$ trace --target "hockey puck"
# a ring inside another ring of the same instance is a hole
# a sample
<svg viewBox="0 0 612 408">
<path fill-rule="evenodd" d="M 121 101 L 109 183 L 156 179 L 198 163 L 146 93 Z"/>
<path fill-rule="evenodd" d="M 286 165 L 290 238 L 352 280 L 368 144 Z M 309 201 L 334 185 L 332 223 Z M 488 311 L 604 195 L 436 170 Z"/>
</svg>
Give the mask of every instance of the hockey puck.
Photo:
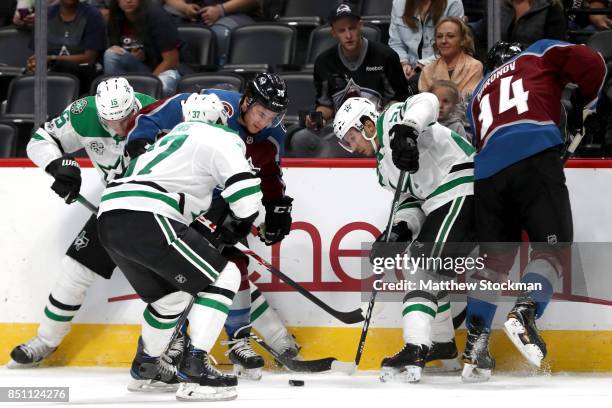
<svg viewBox="0 0 612 408">
<path fill-rule="evenodd" d="M 289 385 L 294 386 L 304 386 L 304 381 L 302 380 L 293 380 L 291 379 L 287 382 L 289 382 Z"/>
</svg>

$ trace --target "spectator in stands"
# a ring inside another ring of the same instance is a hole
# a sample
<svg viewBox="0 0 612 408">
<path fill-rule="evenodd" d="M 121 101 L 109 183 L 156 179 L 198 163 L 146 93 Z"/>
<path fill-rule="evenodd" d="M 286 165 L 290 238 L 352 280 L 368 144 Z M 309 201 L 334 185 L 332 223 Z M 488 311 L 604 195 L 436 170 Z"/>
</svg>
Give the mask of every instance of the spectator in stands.
<svg viewBox="0 0 612 408">
<path fill-rule="evenodd" d="M 215 35 L 216 43 L 218 54 L 218 64 L 223 65 L 226 55 L 229 36 L 232 29 L 241 26 L 255 23 L 255 18 L 261 17 L 261 9 L 258 0 L 165 0 L 166 10 L 179 18 L 183 21 L 196 22 L 201 22 L 205 25 L 211 28 Z"/>
<path fill-rule="evenodd" d="M 47 35 L 48 49 L 47 64 L 51 72 L 69 73 L 78 77 L 81 87 L 81 93 L 87 93 L 90 85 L 96 74 L 96 64 L 106 45 L 105 25 L 101 13 L 95 8 L 86 3 L 82 3 L 77 0 L 60 0 L 59 4 L 48 7 L 48 20 Z M 28 59 L 26 69 L 28 73 L 34 73 L 36 66 L 36 59 L 34 54 Z M 34 50 L 33 34 L 29 47 Z"/>
<path fill-rule="evenodd" d="M 612 16 L 604 14 L 599 14 L 597 15 L 590 15 L 589 18 L 591 24 L 596 30 L 601 31 L 612 29 Z M 612 1 L 591 1 L 589 6 L 591 9 L 606 8 L 612 8 Z"/>
<path fill-rule="evenodd" d="M 447 80 L 435 80 L 428 91 L 436 95 L 439 101 L 439 111 L 438 122 L 470 141 L 472 136 L 465 131 L 465 110 L 461 100 L 461 96 L 457 86 L 454 82 Z"/>
<path fill-rule="evenodd" d="M 35 0 L 17 0 L 17 4 L 13 18 L 13 24 L 22 29 L 31 29 L 34 24 L 34 16 L 35 18 L 34 10 Z M 48 0 L 48 4 L 49 6 L 57 4 L 59 0 Z"/>
<path fill-rule="evenodd" d="M 163 87 L 163 96 L 169 96 L 174 94 L 180 75 L 178 70 L 179 64 L 179 51 L 180 43 L 176 26 L 169 14 L 164 11 L 161 6 L 150 0 L 110 0 L 109 27 L 110 47 L 104 52 L 104 73 L 108 75 L 121 75 L 127 73 L 151 73 L 161 80 Z"/>
<path fill-rule="evenodd" d="M 434 60 L 434 28 L 443 17 L 450 16 L 462 17 L 464 13 L 462 2 L 458 0 L 393 0 L 389 33 L 389 46 L 399 55 L 405 77 L 410 78 L 416 74 L 421 67 Z"/>
<path fill-rule="evenodd" d="M 420 76 L 418 86 L 420 91 L 427 91 L 435 80 L 450 80 L 456 84 L 465 101 L 483 77 L 483 64 L 473 57 L 475 51 L 473 38 L 468 26 L 459 17 L 445 17 L 436 25 L 434 49 L 435 53 L 439 58 L 424 67 Z"/>
<path fill-rule="evenodd" d="M 362 36 L 363 24 L 360 15 L 347 3 L 341 3 L 332 13 L 330 17 L 331 32 L 338 43 L 318 56 L 315 62 L 314 71 L 314 82 L 316 89 L 316 111 L 321 112 L 325 123 L 332 120 L 336 109 L 340 107 L 344 100 L 352 96 L 361 96 L 372 100 L 380 109 L 392 101 L 403 101 L 408 97 L 406 80 L 402 73 L 402 68 L 397 54 L 389 47 L 383 43 L 369 41 Z M 307 126 L 312 127 L 310 115 L 307 119 Z"/>
<path fill-rule="evenodd" d="M 520 42 L 525 48 L 538 40 L 546 38 L 547 39 L 565 40 L 566 36 L 567 26 L 562 3 L 558 0 L 506 0 L 502 3 L 501 10 L 501 40 L 507 42 Z"/>
</svg>

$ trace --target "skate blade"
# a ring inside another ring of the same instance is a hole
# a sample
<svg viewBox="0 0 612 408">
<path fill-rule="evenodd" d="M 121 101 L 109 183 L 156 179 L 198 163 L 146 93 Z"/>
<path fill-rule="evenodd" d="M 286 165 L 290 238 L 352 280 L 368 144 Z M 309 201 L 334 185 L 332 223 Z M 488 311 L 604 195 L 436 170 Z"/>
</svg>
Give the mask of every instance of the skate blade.
<svg viewBox="0 0 612 408">
<path fill-rule="evenodd" d="M 36 362 L 31 363 L 23 364 L 17 362 L 12 359 L 10 359 L 6 366 L 9 369 L 20 369 L 35 368 L 39 366 L 41 364 L 43 360 Z"/>
<path fill-rule="evenodd" d="M 522 355 L 533 365 L 539 368 L 541 367 L 541 361 L 544 357 L 542 351 L 535 344 L 524 344 L 520 338 L 519 335 L 525 332 L 525 329 L 521 323 L 516 319 L 510 317 L 504 324 L 503 328 L 505 333 Z"/>
<path fill-rule="evenodd" d="M 425 372 L 434 373 L 442 373 L 462 371 L 462 367 L 461 362 L 456 358 L 452 359 L 447 359 L 435 360 L 431 362 L 433 364 L 429 364 L 424 368 Z"/>
<path fill-rule="evenodd" d="M 220 387 L 202 386 L 196 383 L 181 383 L 176 393 L 176 399 L 180 401 L 225 401 L 237 399 L 237 392 L 236 387 Z"/>
<path fill-rule="evenodd" d="M 144 379 L 140 380 L 132 378 L 128 384 L 127 389 L 132 392 L 159 393 L 175 392 L 179 389 L 179 384 L 169 384 L 159 381 L 148 379 Z"/>
<path fill-rule="evenodd" d="M 484 382 L 488 381 L 491 377 L 491 369 L 482 369 L 478 368 L 475 364 L 471 364 L 465 363 L 462 371 L 461 378 L 463 382 L 470 383 Z"/>
<path fill-rule="evenodd" d="M 383 367 L 381 368 L 381 372 L 379 378 L 381 382 L 388 382 L 392 380 L 396 380 L 400 382 L 407 383 L 416 383 L 420 381 L 422 372 L 422 368 L 418 366 L 406 366 L 401 368 Z"/>
<path fill-rule="evenodd" d="M 234 364 L 233 369 L 233 373 L 239 378 L 247 380 L 256 381 L 261 380 L 262 376 L 262 368 L 257 368 L 249 369 L 237 364 Z"/>
</svg>

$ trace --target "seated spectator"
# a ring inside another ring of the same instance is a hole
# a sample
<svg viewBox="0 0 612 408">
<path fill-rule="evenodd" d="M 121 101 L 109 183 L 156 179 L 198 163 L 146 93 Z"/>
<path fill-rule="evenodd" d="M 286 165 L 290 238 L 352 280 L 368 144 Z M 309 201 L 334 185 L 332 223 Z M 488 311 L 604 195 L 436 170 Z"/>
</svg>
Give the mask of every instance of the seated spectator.
<svg viewBox="0 0 612 408">
<path fill-rule="evenodd" d="M 53 72 L 68 73 L 74 75 L 79 79 L 82 93 L 87 93 L 91 82 L 96 76 L 96 64 L 106 45 L 105 24 L 102 16 L 98 10 L 86 3 L 82 3 L 77 0 L 59 0 L 59 4 L 48 7 L 47 48 L 47 62 L 49 70 Z M 36 66 L 36 58 L 34 54 L 28 59 L 26 69 L 27 73 L 34 73 Z M 34 51 L 34 37 L 33 32 L 30 47 Z"/>
<path fill-rule="evenodd" d="M 255 23 L 254 18 L 260 17 L 261 11 L 259 5 L 258 0 L 165 0 L 165 7 L 167 11 L 176 16 L 182 21 L 196 22 L 200 22 L 211 28 L 215 35 L 218 57 L 218 64 L 223 65 L 226 57 L 229 35 L 232 29 L 241 26 Z"/>
<path fill-rule="evenodd" d="M 369 41 L 362 36 L 363 23 L 359 14 L 346 3 L 342 3 L 333 12 L 330 18 L 331 32 L 338 43 L 319 55 L 315 61 L 314 72 L 314 82 L 316 90 L 316 111 L 321 112 L 324 122 L 330 122 L 333 118 L 335 111 L 348 97 L 355 96 L 365 97 L 373 101 L 380 109 L 392 101 L 404 101 L 408 96 L 407 85 L 398 56 L 392 49 L 383 43 Z M 311 127 L 310 116 L 307 120 L 307 126 Z"/>
<path fill-rule="evenodd" d="M 462 17 L 464 13 L 462 2 L 458 0 L 393 0 L 389 33 L 389 46 L 399 55 L 405 77 L 410 78 L 421 68 L 434 59 L 433 45 L 434 41 L 434 28 L 443 17 L 450 16 Z"/>
<path fill-rule="evenodd" d="M 150 0 L 110 0 L 109 26 L 110 46 L 104 53 L 104 74 L 115 76 L 130 73 L 151 73 L 161 80 L 163 87 L 163 96 L 173 95 L 176 89 L 176 85 L 180 77 L 179 68 L 179 49 L 180 43 L 176 26 L 169 15 L 156 3 Z"/>
<path fill-rule="evenodd" d="M 30 29 L 33 27 L 35 14 L 34 13 L 35 0 L 17 0 L 17 3 L 13 17 L 13 24 L 19 28 L 24 29 Z M 56 5 L 58 2 L 58 0 L 48 0 L 48 6 Z"/>
<path fill-rule="evenodd" d="M 589 18 L 591 24 L 596 30 L 601 31 L 612 29 L 612 20 L 611 15 L 601 14 L 596 15 L 590 15 Z M 612 1 L 591 1 L 589 6 L 591 9 L 606 8 L 612 8 Z"/>
<path fill-rule="evenodd" d="M 419 79 L 418 87 L 421 92 L 429 89 L 435 80 L 449 80 L 455 83 L 464 98 L 471 93 L 483 77 L 483 64 L 473 57 L 475 51 L 473 38 L 469 28 L 459 17 L 446 17 L 439 22 L 435 29 L 435 36 L 434 51 L 439 58 L 424 67 Z"/>
<path fill-rule="evenodd" d="M 562 3 L 558 0 L 505 0 L 501 6 L 501 40 L 507 42 L 517 42 L 522 44 L 525 48 L 540 39 L 547 39 L 566 40 L 567 24 Z"/>
<path fill-rule="evenodd" d="M 465 112 L 464 105 L 461 103 L 462 99 L 459 90 L 454 82 L 446 80 L 436 80 L 428 90 L 430 92 L 437 96 L 439 103 L 439 111 L 438 122 L 471 142 L 471 135 L 468 135 L 465 129 Z"/>
</svg>

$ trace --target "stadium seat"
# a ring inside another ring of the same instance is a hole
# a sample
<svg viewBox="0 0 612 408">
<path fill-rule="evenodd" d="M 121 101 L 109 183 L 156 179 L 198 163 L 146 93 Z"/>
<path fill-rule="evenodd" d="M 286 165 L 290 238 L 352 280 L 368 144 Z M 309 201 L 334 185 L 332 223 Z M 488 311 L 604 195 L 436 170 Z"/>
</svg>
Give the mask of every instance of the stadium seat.
<svg viewBox="0 0 612 408">
<path fill-rule="evenodd" d="M 328 24 L 324 26 L 320 26 L 313 30 L 310 37 L 305 65 L 307 69 L 312 69 L 317 56 L 321 54 L 322 52 L 335 45 L 337 42 L 331 33 L 331 28 Z M 364 24 L 363 31 L 363 36 L 370 41 L 380 41 L 381 37 L 380 29 L 377 26 L 368 24 Z"/>
<path fill-rule="evenodd" d="M 238 72 L 253 72 L 274 70 L 285 65 L 291 64 L 294 50 L 295 28 L 280 24 L 255 24 L 235 28 L 230 34 L 229 47 L 227 55 L 227 62 L 223 69 Z"/>
<path fill-rule="evenodd" d="M 30 33 L 26 31 L 20 30 L 12 27 L 0 29 L 0 66 L 18 67 L 25 68 L 27 60 L 34 52 L 29 48 L 30 40 Z"/>
<path fill-rule="evenodd" d="M 157 99 L 160 99 L 162 95 L 162 84 L 159 78 L 153 75 L 145 74 L 125 74 L 120 76 L 127 79 L 135 91 L 145 94 Z M 95 79 L 92 83 L 90 91 L 90 95 L 95 95 L 97 86 L 104 80 L 113 76 L 101 76 Z"/>
<path fill-rule="evenodd" d="M 10 123 L 16 126 L 19 131 L 19 136 L 17 142 L 17 156 L 25 156 L 25 149 L 34 125 L 34 89 L 35 77 L 32 75 L 24 75 L 13 79 L 9 86 L 7 101 L 5 110 L 0 116 L 0 122 L 5 123 Z M 77 78 L 71 75 L 65 74 L 48 74 L 47 81 L 47 106 L 48 118 L 59 116 L 66 107 L 78 97 L 79 87 L 79 82 Z"/>
<path fill-rule="evenodd" d="M 361 13 L 362 18 L 372 18 L 376 17 L 389 19 L 391 13 L 393 0 L 363 0 L 362 4 Z"/>
<path fill-rule="evenodd" d="M 16 142 L 18 133 L 16 128 L 10 124 L 0 123 L 0 158 L 14 157 L 16 153 Z"/>
<path fill-rule="evenodd" d="M 299 110 L 309 110 L 314 109 L 315 105 L 316 94 L 313 81 L 313 77 L 311 73 L 285 73 L 280 75 L 280 76 L 286 83 L 289 102 L 285 119 L 285 123 L 297 123 L 299 120 Z"/>
<path fill-rule="evenodd" d="M 335 7 L 337 2 L 326 0 L 286 0 L 284 8 L 281 16 L 277 21 L 293 25 L 305 25 L 316 26 L 326 21 L 331 10 Z"/>
<path fill-rule="evenodd" d="M 244 81 L 242 77 L 238 75 L 230 73 L 197 73 L 184 76 L 179 81 L 177 87 L 177 93 L 195 92 L 198 93 L 203 89 L 212 88 L 231 89 L 242 92 L 244 88 Z"/>
<path fill-rule="evenodd" d="M 189 53 L 193 61 L 186 64 L 190 65 L 194 70 L 199 71 L 205 69 L 210 69 L 214 63 L 215 47 L 215 41 L 211 30 L 201 25 L 191 24 L 178 25 L 178 30 L 179 38 L 186 43 L 188 53 Z"/>
<path fill-rule="evenodd" d="M 612 30 L 604 31 L 598 32 L 592 35 L 587 42 L 587 46 L 601 53 L 604 58 L 609 63 L 612 59 Z"/>
</svg>

